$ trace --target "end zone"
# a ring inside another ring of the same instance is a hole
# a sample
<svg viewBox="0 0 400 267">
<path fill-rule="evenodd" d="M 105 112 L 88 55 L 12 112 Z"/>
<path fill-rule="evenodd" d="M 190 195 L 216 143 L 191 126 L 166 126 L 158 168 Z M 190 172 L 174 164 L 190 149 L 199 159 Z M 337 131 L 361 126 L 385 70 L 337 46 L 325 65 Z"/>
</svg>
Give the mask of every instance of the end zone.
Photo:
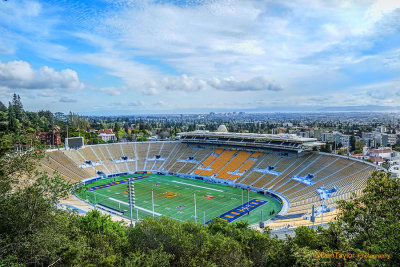
<svg viewBox="0 0 400 267">
<path fill-rule="evenodd" d="M 219 218 L 228 221 L 229 223 L 241 217 L 249 212 L 254 210 L 259 207 L 269 202 L 270 201 L 258 199 L 253 199 L 229 211 L 224 213 L 217 218 Z M 208 224 L 211 220 L 207 222 L 205 223 Z"/>
</svg>

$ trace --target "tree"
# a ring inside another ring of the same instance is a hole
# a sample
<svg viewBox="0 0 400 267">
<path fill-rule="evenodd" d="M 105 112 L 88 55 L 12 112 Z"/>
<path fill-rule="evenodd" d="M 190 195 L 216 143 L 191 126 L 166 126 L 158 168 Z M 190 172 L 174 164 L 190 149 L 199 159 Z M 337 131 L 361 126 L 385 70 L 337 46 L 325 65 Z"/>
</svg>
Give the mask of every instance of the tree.
<svg viewBox="0 0 400 267">
<path fill-rule="evenodd" d="M 354 151 L 356 149 L 355 147 L 355 143 L 356 141 L 354 135 L 351 135 L 350 140 L 350 149 L 349 147 L 350 151 Z"/>
<path fill-rule="evenodd" d="M 114 133 L 118 133 L 118 132 L 121 128 L 118 122 L 114 123 L 113 129 Z"/>
<path fill-rule="evenodd" d="M 7 108 L 0 100 L 0 111 L 3 112 L 7 112 Z"/>
<path fill-rule="evenodd" d="M 58 176 L 51 177 L 44 173 L 35 171 L 36 162 L 44 155 L 37 152 L 14 153 L 10 155 L 6 154 L 12 147 L 16 137 L 11 134 L 0 133 L 1 137 L 0 148 L 0 265 L 14 265 L 18 264 L 29 265 L 50 265 L 58 262 L 61 255 L 70 253 L 74 250 L 79 249 L 79 245 L 75 241 L 67 242 L 66 235 L 74 231 L 70 226 L 70 222 L 65 213 L 60 211 L 56 207 L 56 203 L 70 191 L 71 185 L 65 182 Z"/>
<path fill-rule="evenodd" d="M 78 226 L 81 233 L 86 237 L 86 242 L 90 249 L 83 257 L 84 265 L 107 266 L 121 266 L 124 260 L 125 255 L 124 251 L 127 251 L 129 246 L 128 239 L 128 233 L 126 227 L 120 223 L 112 221 L 110 216 L 103 214 L 97 210 L 93 210 L 78 220 Z"/>
<path fill-rule="evenodd" d="M 331 153 L 331 145 L 328 143 L 325 144 L 325 145 L 321 147 L 320 151 L 323 152 L 327 153 Z"/>
<path fill-rule="evenodd" d="M 14 106 L 10 103 L 9 102 L 8 113 L 8 131 L 13 132 L 17 132 L 19 128 L 18 125 L 18 123 L 14 109 Z"/>
<path fill-rule="evenodd" d="M 355 150 L 362 150 L 365 145 L 365 144 L 362 140 L 358 140 L 356 141 L 355 142 Z"/>
<path fill-rule="evenodd" d="M 164 217 L 160 219 L 149 218 L 130 230 L 130 243 L 136 245 L 140 250 L 147 251 L 162 248 L 165 253 L 172 255 L 170 263 L 173 266 L 247 266 L 249 263 L 244 254 L 240 243 L 230 237 L 216 233 L 198 224 L 191 222 L 181 223 Z"/>
<path fill-rule="evenodd" d="M 354 197 L 353 202 L 345 201 L 340 201 L 339 206 L 340 212 L 338 218 L 338 224 L 342 229 L 344 234 L 348 236 L 350 242 L 355 249 L 364 250 L 372 254 L 390 254 L 389 265 L 393 264 L 397 266 L 400 261 L 400 223 L 400 180 L 391 176 L 390 173 L 376 171 L 371 174 L 368 180 L 367 185 L 360 196 Z M 381 260 L 376 263 L 382 264 Z"/>
<path fill-rule="evenodd" d="M 342 148 L 338 150 L 338 154 L 341 155 L 345 155 L 347 153 L 347 149 L 344 149 Z"/>
<path fill-rule="evenodd" d="M 16 115 L 17 119 L 22 119 L 23 107 L 20 97 L 20 96 L 15 93 L 13 95 L 12 104 L 14 111 Z"/>
</svg>

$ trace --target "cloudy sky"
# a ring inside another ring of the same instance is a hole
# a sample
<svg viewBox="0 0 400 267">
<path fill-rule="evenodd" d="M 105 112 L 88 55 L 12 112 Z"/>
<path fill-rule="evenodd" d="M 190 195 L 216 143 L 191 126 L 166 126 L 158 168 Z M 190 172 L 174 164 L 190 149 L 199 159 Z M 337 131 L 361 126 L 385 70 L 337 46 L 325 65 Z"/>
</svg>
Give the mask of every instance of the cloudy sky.
<svg viewBox="0 0 400 267">
<path fill-rule="evenodd" d="M 242 111 L 280 110 L 286 107 L 304 109 L 315 107 L 378 105 L 385 106 L 400 106 L 400 0 L 295 0 L 291 1 L 235 0 L 193 1 L 100 0 L 74 1 L 66 0 L 48 1 L 0 0 L 0 100 L 7 103 L 14 92 L 20 94 L 27 110 L 49 109 L 53 111 L 115 114 L 203 112 L 223 110 Z"/>
</svg>

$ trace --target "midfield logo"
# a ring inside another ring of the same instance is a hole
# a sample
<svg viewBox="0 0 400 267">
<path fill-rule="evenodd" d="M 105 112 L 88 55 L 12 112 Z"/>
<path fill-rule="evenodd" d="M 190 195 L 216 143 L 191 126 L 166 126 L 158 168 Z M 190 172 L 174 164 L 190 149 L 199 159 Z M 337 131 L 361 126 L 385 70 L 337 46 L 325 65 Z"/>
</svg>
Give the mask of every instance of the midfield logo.
<svg viewBox="0 0 400 267">
<path fill-rule="evenodd" d="M 173 192 L 169 191 L 165 191 L 167 192 L 156 194 L 161 196 L 164 197 L 175 197 L 179 195 L 180 194 Z"/>
</svg>

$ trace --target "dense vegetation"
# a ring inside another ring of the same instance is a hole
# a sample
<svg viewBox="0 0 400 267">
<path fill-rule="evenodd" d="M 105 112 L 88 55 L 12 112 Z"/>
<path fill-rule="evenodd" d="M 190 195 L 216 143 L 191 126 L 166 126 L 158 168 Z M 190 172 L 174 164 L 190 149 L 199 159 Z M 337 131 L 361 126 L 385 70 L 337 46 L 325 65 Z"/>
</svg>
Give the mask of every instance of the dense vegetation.
<svg viewBox="0 0 400 267">
<path fill-rule="evenodd" d="M 331 223 L 327 229 L 320 228 L 315 230 L 305 227 L 296 228 L 296 237 L 284 239 L 274 238 L 268 229 L 263 232 L 250 229 L 246 223 L 238 223 L 228 224 L 223 221 L 215 221 L 206 227 L 190 222 L 182 223 L 165 218 L 157 219 L 148 218 L 133 228 L 119 222 L 115 222 L 108 216 L 96 211 L 90 212 L 83 216 L 76 213 L 63 211 L 56 206 L 59 200 L 67 196 L 74 186 L 65 181 L 56 174 L 48 174 L 35 171 L 35 161 L 44 155 L 39 152 L 30 151 L 23 153 L 15 153 L 15 145 L 23 143 L 22 136 L 26 133 L 47 129 L 53 125 L 53 118 L 46 112 L 31 113 L 23 111 L 18 95 L 14 97 L 8 108 L 0 105 L 0 116 L 7 121 L 7 128 L 0 130 L 0 266 L 328 266 L 334 265 L 399 266 L 400 259 L 400 181 L 385 173 L 374 172 L 369 179 L 363 195 L 353 197 L 353 201 L 342 201 L 338 203 L 340 211 L 337 222 Z M 389 254 L 391 259 L 380 259 L 357 256 L 363 255 Z M 320 255 L 337 255 L 333 257 L 320 258 Z M 348 258 L 339 258 L 340 254 L 334 253 L 344 253 Z"/>
</svg>

